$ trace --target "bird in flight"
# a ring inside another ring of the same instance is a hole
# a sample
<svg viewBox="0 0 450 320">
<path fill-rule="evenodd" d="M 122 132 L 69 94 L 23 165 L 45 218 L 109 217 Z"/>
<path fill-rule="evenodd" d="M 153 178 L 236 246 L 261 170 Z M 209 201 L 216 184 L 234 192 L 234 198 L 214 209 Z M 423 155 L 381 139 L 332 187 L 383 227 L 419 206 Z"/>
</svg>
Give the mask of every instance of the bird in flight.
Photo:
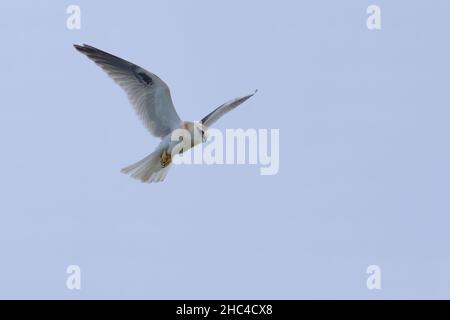
<svg viewBox="0 0 450 320">
<path fill-rule="evenodd" d="M 74 45 L 75 49 L 89 58 L 104 70 L 126 93 L 137 114 L 151 134 L 161 139 L 160 143 L 152 153 L 143 159 L 121 170 L 124 173 L 143 182 L 150 183 L 164 181 L 172 162 L 172 152 L 177 142 L 172 140 L 172 133 L 178 129 L 187 130 L 191 137 L 190 148 L 206 141 L 207 131 L 209 127 L 225 114 L 234 109 L 254 95 L 257 91 L 251 94 L 237 98 L 223 104 L 214 110 L 197 123 L 190 121 L 182 121 L 178 115 L 173 104 L 169 88 L 159 77 L 141 67 L 123 59 L 88 45 Z M 184 147 L 182 151 L 188 150 Z"/>
</svg>

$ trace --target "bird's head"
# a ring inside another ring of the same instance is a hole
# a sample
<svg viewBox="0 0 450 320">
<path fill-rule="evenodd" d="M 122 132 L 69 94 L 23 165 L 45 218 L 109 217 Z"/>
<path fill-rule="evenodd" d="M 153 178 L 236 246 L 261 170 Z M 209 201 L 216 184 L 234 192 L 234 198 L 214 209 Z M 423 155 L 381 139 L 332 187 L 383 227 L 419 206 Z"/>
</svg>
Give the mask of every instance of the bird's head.
<svg viewBox="0 0 450 320">
<path fill-rule="evenodd" d="M 190 132 L 192 141 L 192 146 L 194 146 L 198 144 L 203 143 L 207 141 L 207 127 L 205 126 L 200 122 L 193 122 L 187 121 L 185 122 L 184 123 L 184 128 L 188 130 Z"/>
</svg>

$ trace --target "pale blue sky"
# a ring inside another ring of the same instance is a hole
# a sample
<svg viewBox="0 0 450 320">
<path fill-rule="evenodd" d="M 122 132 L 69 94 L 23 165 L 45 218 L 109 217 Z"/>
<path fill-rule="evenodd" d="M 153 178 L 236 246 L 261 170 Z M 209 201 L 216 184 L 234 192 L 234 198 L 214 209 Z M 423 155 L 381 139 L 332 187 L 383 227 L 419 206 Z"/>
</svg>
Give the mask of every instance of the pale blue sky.
<svg viewBox="0 0 450 320">
<path fill-rule="evenodd" d="M 448 1 L 286 1 L 128 1 L 17 1 L 1 1 L 0 37 L 1 41 L 0 176 L 0 298 L 186 298 L 268 298 L 450 298 L 449 169 L 450 101 L 449 88 L 450 60 Z M 176 166 L 163 184 L 143 185 L 118 172 L 121 168 L 147 155 L 159 143 L 142 127 L 122 91 L 101 70 L 73 49 L 72 43 L 88 43 L 133 61 L 157 74 L 169 84 L 180 117 L 197 120 L 228 99 L 260 89 L 257 96 L 219 122 L 217 128 L 280 128 L 280 172 L 276 177 L 260 176 L 258 166 Z M 70 291 L 65 288 L 67 265 L 78 264 L 82 271 L 82 291 Z M 369 31 L 366 27 L 366 7 L 377 3 L 382 9 L 382 31 Z M 382 291 L 369 291 L 366 287 L 366 268 L 373 263 L 382 269 Z M 82 30 L 66 30 L 67 5 L 78 4 L 82 11 Z"/>
</svg>

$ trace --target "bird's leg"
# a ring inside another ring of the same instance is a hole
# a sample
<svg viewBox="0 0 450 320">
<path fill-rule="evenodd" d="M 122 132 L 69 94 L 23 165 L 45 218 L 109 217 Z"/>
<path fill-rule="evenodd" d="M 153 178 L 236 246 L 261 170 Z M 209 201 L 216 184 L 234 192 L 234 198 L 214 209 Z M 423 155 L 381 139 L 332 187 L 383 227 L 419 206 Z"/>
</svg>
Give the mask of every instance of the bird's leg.
<svg viewBox="0 0 450 320">
<path fill-rule="evenodd" d="M 160 162 L 163 168 L 164 168 L 170 164 L 171 162 L 171 155 L 166 151 L 168 150 L 164 150 L 161 155 L 160 160 Z"/>
</svg>

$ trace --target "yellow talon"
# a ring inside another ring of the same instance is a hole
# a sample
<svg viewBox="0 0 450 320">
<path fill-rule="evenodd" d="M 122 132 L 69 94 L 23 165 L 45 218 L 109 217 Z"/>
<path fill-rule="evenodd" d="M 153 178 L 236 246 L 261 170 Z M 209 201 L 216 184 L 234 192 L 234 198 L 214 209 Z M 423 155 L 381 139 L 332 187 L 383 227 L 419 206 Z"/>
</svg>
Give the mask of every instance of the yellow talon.
<svg viewBox="0 0 450 320">
<path fill-rule="evenodd" d="M 171 156 L 168 152 L 167 154 L 167 150 L 164 150 L 162 154 L 161 155 L 160 162 L 163 168 L 167 166 L 171 163 Z"/>
</svg>

